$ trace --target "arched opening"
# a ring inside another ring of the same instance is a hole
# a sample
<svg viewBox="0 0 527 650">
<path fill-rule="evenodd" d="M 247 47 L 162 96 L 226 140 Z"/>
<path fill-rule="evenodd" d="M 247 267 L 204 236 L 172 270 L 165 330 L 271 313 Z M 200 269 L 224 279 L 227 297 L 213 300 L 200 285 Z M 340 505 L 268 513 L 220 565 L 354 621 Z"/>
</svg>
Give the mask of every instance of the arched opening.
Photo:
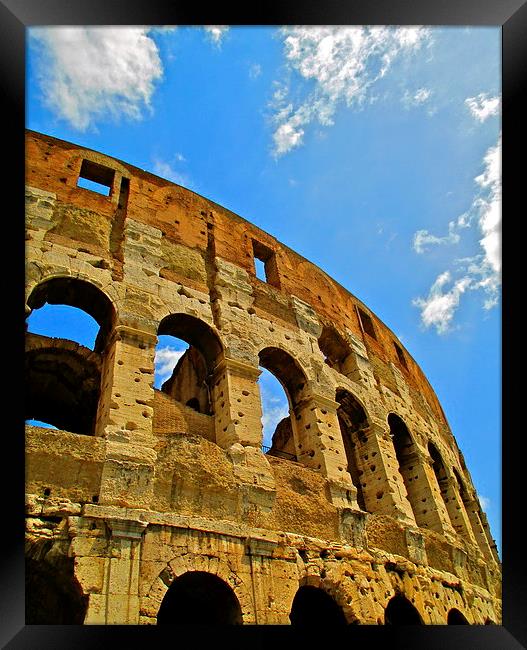
<svg viewBox="0 0 527 650">
<path fill-rule="evenodd" d="M 479 505 L 475 499 L 471 499 L 465 483 L 457 469 L 453 467 L 453 474 L 455 478 L 460 497 L 466 512 L 471 529 L 478 546 L 487 558 L 492 558 L 492 554 L 484 528 L 481 519 Z"/>
<path fill-rule="evenodd" d="M 56 625 L 78 625 L 83 624 L 87 609 L 87 597 L 83 596 L 79 586 L 74 577 L 73 570 L 74 560 L 58 553 L 49 553 L 51 544 L 47 542 L 32 549 L 31 556 L 26 557 L 25 568 L 25 596 L 26 624 L 33 625 L 51 624 Z"/>
<path fill-rule="evenodd" d="M 428 451 L 432 460 L 432 465 L 442 499 L 444 503 L 451 523 L 453 523 L 453 518 L 456 514 L 456 504 L 449 492 L 449 478 L 442 458 L 438 450 L 433 443 L 428 443 Z"/>
<path fill-rule="evenodd" d="M 345 389 L 338 389 L 336 392 L 336 400 L 339 404 L 337 411 L 337 415 L 343 440 L 348 466 L 348 470 L 357 489 L 357 501 L 359 506 L 362 510 L 367 511 L 365 499 L 363 490 L 364 488 L 362 475 L 364 474 L 361 451 L 361 431 L 367 429 L 369 425 L 366 413 L 361 405 L 355 397 Z"/>
<path fill-rule="evenodd" d="M 195 317 L 185 314 L 173 314 L 164 318 L 159 325 L 155 360 L 156 368 L 154 386 L 181 404 L 200 413 L 208 415 L 213 414 L 212 393 L 212 373 L 222 353 L 222 346 L 216 334 L 207 324 Z"/>
<path fill-rule="evenodd" d="M 79 434 L 92 435 L 95 431 L 98 404 L 100 395 L 101 373 L 101 356 L 71 341 L 60 339 L 51 339 L 29 333 L 26 337 L 25 374 L 25 419 L 29 424 L 40 425 L 44 424 L 61 430 Z"/>
<path fill-rule="evenodd" d="M 307 627 L 312 627 L 327 626 L 328 628 L 335 626 L 347 625 L 347 621 L 341 608 L 329 594 L 320 588 L 312 586 L 301 586 L 297 592 L 293 601 L 291 611 L 289 616 L 291 625 Z"/>
<path fill-rule="evenodd" d="M 221 579 L 210 573 L 198 571 L 192 571 L 184 574 L 174 580 L 164 597 L 158 613 L 157 620 L 158 625 L 165 624 L 238 625 L 243 624 L 241 607 L 237 598 L 231 587 Z"/>
<path fill-rule="evenodd" d="M 458 609 L 453 608 L 448 612 L 447 619 L 447 625 L 470 625 L 469 621 L 466 618 Z"/>
<path fill-rule="evenodd" d="M 28 318 L 28 331 L 51 337 L 65 338 L 74 341 L 99 353 L 103 353 L 115 321 L 115 312 L 112 304 L 108 297 L 94 285 L 86 281 L 73 278 L 59 277 L 44 281 L 34 288 L 27 302 L 32 311 Z"/>
<path fill-rule="evenodd" d="M 385 610 L 385 625 L 422 625 L 423 623 L 418 611 L 412 603 L 404 596 L 402 594 L 398 594 L 390 600 Z"/>
<path fill-rule="evenodd" d="M 407 427 L 401 418 L 393 413 L 388 414 L 388 421 L 390 433 L 399 467 L 399 469 L 416 522 L 418 526 L 426 525 L 427 519 L 421 509 L 417 506 L 420 495 L 418 483 L 420 478 L 419 473 L 418 459 L 414 444 Z"/>
<path fill-rule="evenodd" d="M 96 287 L 88 282 L 71 278 L 54 278 L 45 281 L 35 287 L 28 299 L 28 306 L 32 309 L 27 319 L 25 370 L 25 418 L 28 423 L 88 435 L 95 434 L 99 401 L 101 393 L 102 369 L 109 336 L 115 321 L 115 311 L 109 298 Z"/>
<path fill-rule="evenodd" d="M 271 446 L 267 453 L 273 456 L 277 456 L 292 460 L 297 460 L 297 453 L 293 429 L 294 425 L 295 407 L 299 404 L 302 391 L 306 383 L 305 375 L 291 355 L 278 348 L 271 347 L 263 349 L 259 354 L 260 367 L 270 373 L 276 381 L 273 381 L 275 387 L 274 394 L 278 396 L 282 416 L 286 414 L 286 402 L 289 410 L 289 415 L 281 418 L 271 438 Z M 266 424 L 265 419 L 270 410 L 265 398 L 265 391 L 261 389 L 265 384 L 266 379 L 265 374 L 260 382 L 260 392 L 263 416 L 262 423 Z M 283 389 L 287 402 L 283 399 L 279 386 Z M 268 442 L 270 435 L 270 431 L 266 431 L 265 435 Z M 266 382 L 270 383 L 269 377 Z"/>
<path fill-rule="evenodd" d="M 324 325 L 320 336 L 318 339 L 318 344 L 321 351 L 324 356 L 326 364 L 338 372 L 344 373 L 344 363 L 350 352 L 349 347 L 343 338 L 333 326 Z"/>
<path fill-rule="evenodd" d="M 295 445 L 292 432 L 291 421 L 289 413 L 289 400 L 283 386 L 271 372 L 260 366 L 261 373 L 258 379 L 261 400 L 262 414 L 263 443 L 262 448 L 265 453 L 290 460 L 296 457 Z"/>
</svg>

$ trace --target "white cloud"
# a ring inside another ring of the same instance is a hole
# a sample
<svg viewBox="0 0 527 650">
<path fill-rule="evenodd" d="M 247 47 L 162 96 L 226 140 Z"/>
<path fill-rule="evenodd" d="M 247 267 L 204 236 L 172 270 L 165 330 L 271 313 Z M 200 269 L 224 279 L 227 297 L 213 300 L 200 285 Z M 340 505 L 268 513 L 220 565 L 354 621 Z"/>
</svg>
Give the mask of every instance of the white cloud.
<svg viewBox="0 0 527 650">
<path fill-rule="evenodd" d="M 139 27 L 38 27 L 29 29 L 32 45 L 40 48 L 39 69 L 40 85 L 45 103 L 58 117 L 67 121 L 76 129 L 84 131 L 94 124 L 96 120 L 110 115 L 115 119 L 123 116 L 129 119 L 140 119 L 144 108 L 149 109 L 156 82 L 162 77 L 163 71 L 157 46 L 148 34 L 148 29 Z"/>
<path fill-rule="evenodd" d="M 153 170 L 155 174 L 182 186 L 189 188 L 191 184 L 191 181 L 189 176 L 176 170 L 169 162 L 156 158 L 153 162 Z M 175 157 L 177 161 L 184 160 L 184 158 L 180 159 L 177 154 Z"/>
<path fill-rule="evenodd" d="M 262 418 L 263 436 L 263 444 L 267 446 L 272 446 L 272 438 L 277 426 L 281 420 L 289 416 L 289 409 L 286 401 L 273 405 L 273 400 L 270 400 L 269 397 L 264 394 L 262 397 L 262 408 L 263 414 Z"/>
<path fill-rule="evenodd" d="M 421 88 L 416 91 L 412 93 L 410 91 L 406 90 L 403 96 L 403 105 L 408 109 L 414 106 L 420 106 L 426 103 L 430 98 L 432 93 L 429 89 Z"/>
<path fill-rule="evenodd" d="M 490 508 L 491 504 L 491 499 L 487 497 L 480 495 L 478 495 L 478 499 L 483 510 L 486 511 Z"/>
<path fill-rule="evenodd" d="M 441 238 L 429 235 L 427 231 L 418 231 L 414 236 L 414 248 L 419 254 L 425 250 L 425 245 L 447 243 L 456 243 L 459 239 L 459 229 L 477 226 L 480 236 L 480 252 L 469 258 L 456 260 L 459 278 L 454 281 L 449 270 L 439 275 L 432 286 L 426 299 L 418 298 L 413 300 L 413 304 L 421 309 L 421 320 L 425 327 L 434 326 L 439 334 L 448 333 L 455 312 L 459 305 L 461 295 L 468 290 L 482 290 L 485 295 L 483 306 L 487 311 L 498 304 L 501 281 L 501 133 L 496 144 L 488 149 L 483 160 L 484 171 L 474 179 L 479 189 L 468 211 L 449 224 L 449 235 Z M 445 291 L 445 285 L 452 282 L 450 289 Z"/>
<path fill-rule="evenodd" d="M 296 72 L 304 80 L 314 81 L 314 88 L 296 108 L 288 98 L 289 88 L 283 85 L 273 96 L 270 107 L 274 114 L 275 132 L 273 138 L 274 146 L 273 155 L 278 157 L 301 145 L 303 140 L 305 126 L 316 120 L 325 127 L 333 124 L 333 117 L 339 104 L 344 103 L 349 107 L 363 104 L 368 98 L 371 86 L 386 74 L 395 61 L 403 55 L 417 52 L 430 37 L 430 30 L 423 27 L 365 27 L 359 26 L 341 27 L 325 26 L 321 27 L 284 27 L 279 31 L 283 38 L 286 59 L 290 73 Z M 425 88 L 421 90 L 417 101 L 425 101 L 427 97 Z"/>
<path fill-rule="evenodd" d="M 208 37 L 215 45 L 219 47 L 229 28 L 228 26 L 210 25 L 204 27 Z"/>
<path fill-rule="evenodd" d="M 427 299 L 418 298 L 413 300 L 413 304 L 421 308 L 421 317 L 423 325 L 426 327 L 434 326 L 439 334 L 443 334 L 449 331 L 450 327 L 455 311 L 459 305 L 460 297 L 471 284 L 470 278 L 465 277 L 455 282 L 450 290 L 444 291 L 445 285 L 452 280 L 450 272 L 446 271 L 437 278 L 431 288 Z"/>
<path fill-rule="evenodd" d="M 449 230 L 448 235 L 442 237 L 438 237 L 429 233 L 427 230 L 419 230 L 414 234 L 413 245 L 414 250 L 419 254 L 426 252 L 428 246 L 444 244 L 454 244 L 460 242 L 460 235 L 456 230 L 459 226 L 458 222 L 451 221 L 449 224 Z"/>
<path fill-rule="evenodd" d="M 501 107 L 501 102 L 500 97 L 496 96 L 492 97 L 485 93 L 480 93 L 479 95 L 465 99 L 465 103 L 468 108 L 475 119 L 481 123 L 490 117 L 499 114 Z"/>
<path fill-rule="evenodd" d="M 177 350 L 169 346 L 167 347 L 163 347 L 156 350 L 154 362 L 156 379 L 160 379 L 162 382 L 169 377 L 170 377 L 178 361 L 182 357 L 186 350 Z"/>
</svg>

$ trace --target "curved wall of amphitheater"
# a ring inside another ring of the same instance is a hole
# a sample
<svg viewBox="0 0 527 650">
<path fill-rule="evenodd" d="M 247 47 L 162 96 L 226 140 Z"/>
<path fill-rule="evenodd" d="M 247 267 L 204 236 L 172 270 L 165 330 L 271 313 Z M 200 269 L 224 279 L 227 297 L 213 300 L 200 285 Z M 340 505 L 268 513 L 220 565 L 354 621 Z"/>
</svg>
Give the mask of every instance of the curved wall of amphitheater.
<svg viewBox="0 0 527 650">
<path fill-rule="evenodd" d="M 434 392 L 407 350 L 369 308 L 318 268 L 247 221 L 199 195 L 118 160 L 29 130 L 26 135 L 26 314 L 48 303 L 80 307 L 101 326 L 93 351 L 69 340 L 26 334 L 26 419 L 48 422 L 57 429 L 26 425 L 27 559 L 27 616 L 30 623 L 154 624 L 187 621 L 254 624 L 324 623 L 396 624 L 501 623 L 501 568 L 494 543 L 463 459 Z M 262 411 L 258 381 L 262 366 L 278 377 L 288 396 L 290 416 L 279 423 L 270 449 L 262 448 Z M 154 356 L 159 334 L 173 334 L 191 346 L 161 390 L 154 388 Z M 108 196 L 78 186 L 79 176 L 108 187 Z M 255 275 L 255 258 L 265 266 L 265 282 Z"/>
</svg>

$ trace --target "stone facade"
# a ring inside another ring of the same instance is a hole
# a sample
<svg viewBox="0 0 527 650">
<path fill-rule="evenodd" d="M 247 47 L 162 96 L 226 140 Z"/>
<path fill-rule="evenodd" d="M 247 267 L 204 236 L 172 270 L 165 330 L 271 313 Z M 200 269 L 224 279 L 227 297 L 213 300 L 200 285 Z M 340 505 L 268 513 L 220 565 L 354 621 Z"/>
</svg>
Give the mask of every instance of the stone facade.
<svg viewBox="0 0 527 650">
<path fill-rule="evenodd" d="M 27 555 L 27 614 L 29 623 L 149 624 L 193 621 L 244 624 L 300 624 L 318 616 L 321 623 L 398 624 L 403 622 L 497 624 L 501 622 L 501 568 L 489 527 L 463 459 L 436 396 L 419 367 L 390 330 L 362 302 L 305 259 L 247 221 L 195 193 L 113 158 L 28 130 L 27 135 L 26 314 L 46 303 L 79 306 L 101 326 L 93 351 L 68 340 L 26 335 L 26 418 L 54 423 L 55 429 L 26 425 Z M 262 451 L 262 411 L 258 382 L 262 366 L 279 378 L 288 395 L 291 416 L 280 423 L 270 452 Z M 161 391 L 153 386 L 155 345 L 161 334 L 173 334 L 191 347 Z M 108 196 L 78 186 L 79 176 L 108 187 Z M 266 282 L 256 277 L 255 258 L 265 266 Z"/>
</svg>

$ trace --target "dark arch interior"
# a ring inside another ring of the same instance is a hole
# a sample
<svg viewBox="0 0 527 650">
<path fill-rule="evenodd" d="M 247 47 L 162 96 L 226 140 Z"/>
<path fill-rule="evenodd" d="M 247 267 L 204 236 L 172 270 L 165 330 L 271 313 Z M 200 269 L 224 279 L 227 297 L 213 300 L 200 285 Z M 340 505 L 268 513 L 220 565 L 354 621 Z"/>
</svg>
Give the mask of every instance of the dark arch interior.
<svg viewBox="0 0 527 650">
<path fill-rule="evenodd" d="M 336 393 L 336 400 L 339 404 L 337 411 L 337 415 L 341 431 L 347 459 L 348 463 L 348 468 L 354 484 L 357 489 L 357 499 L 359 507 L 363 510 L 366 510 L 365 502 L 360 477 L 357 460 L 358 447 L 360 447 L 359 432 L 368 426 L 368 421 L 367 416 L 363 408 L 355 397 L 345 389 L 338 389 Z"/>
<path fill-rule="evenodd" d="M 418 611 L 406 597 L 401 595 L 395 595 L 389 602 L 385 611 L 385 625 L 421 625 L 422 621 Z"/>
<path fill-rule="evenodd" d="M 333 626 L 346 625 L 347 621 L 342 610 L 332 597 L 322 589 L 312 586 L 301 586 L 297 592 L 294 598 L 290 615 L 289 617 L 292 625 L 301 626 Z"/>
<path fill-rule="evenodd" d="M 428 443 L 428 450 L 432 459 L 433 463 L 433 468 L 437 478 L 440 483 L 446 480 L 448 477 L 443 461 L 439 452 L 433 443 Z"/>
<path fill-rule="evenodd" d="M 204 572 L 195 571 L 186 573 L 174 580 L 164 597 L 157 618 L 157 624 L 181 624 L 242 625 L 242 614 L 239 602 L 231 587 L 215 575 Z"/>
<path fill-rule="evenodd" d="M 405 457 L 413 450 L 413 442 L 406 426 L 402 419 L 395 414 L 391 413 L 388 417 L 388 422 L 396 453 L 396 455 L 400 465 L 404 465 Z"/>
<path fill-rule="evenodd" d="M 456 479 L 459 491 L 460 496 L 462 500 L 465 505 L 468 501 L 468 494 L 465 487 L 464 483 L 457 469 L 453 467 L 453 473 Z"/>
<path fill-rule="evenodd" d="M 325 358 L 325 362 L 331 367 L 340 372 L 341 370 L 341 365 L 348 355 L 350 351 L 348 346 L 341 335 L 340 335 L 333 326 L 324 325 L 320 336 L 318 340 L 319 347 Z"/>
<path fill-rule="evenodd" d="M 453 608 L 448 612 L 447 619 L 447 624 L 452 625 L 469 625 L 469 622 L 461 612 L 455 608 Z"/>
<path fill-rule="evenodd" d="M 100 327 L 95 343 L 94 350 L 101 353 L 106 345 L 115 320 L 115 312 L 111 302 L 105 294 L 95 286 L 85 281 L 73 278 L 53 278 L 42 283 L 35 288 L 28 299 L 28 306 L 32 309 L 38 309 L 46 303 L 53 305 L 67 305 L 81 309 L 94 318 Z"/>
<path fill-rule="evenodd" d="M 94 433 L 98 402 L 100 393 L 101 365 L 100 355 L 71 341 L 60 339 L 49 339 L 40 335 L 26 334 L 24 398 L 25 420 L 36 420 L 47 423 L 66 431 L 89 435 Z"/>
<path fill-rule="evenodd" d="M 43 559 L 26 558 L 25 575 L 25 594 L 26 624 L 33 625 L 51 624 L 56 625 L 83 625 L 87 609 L 87 599 L 82 596 L 80 589 L 73 577 L 73 558 L 56 557 L 51 564 Z"/>
</svg>

